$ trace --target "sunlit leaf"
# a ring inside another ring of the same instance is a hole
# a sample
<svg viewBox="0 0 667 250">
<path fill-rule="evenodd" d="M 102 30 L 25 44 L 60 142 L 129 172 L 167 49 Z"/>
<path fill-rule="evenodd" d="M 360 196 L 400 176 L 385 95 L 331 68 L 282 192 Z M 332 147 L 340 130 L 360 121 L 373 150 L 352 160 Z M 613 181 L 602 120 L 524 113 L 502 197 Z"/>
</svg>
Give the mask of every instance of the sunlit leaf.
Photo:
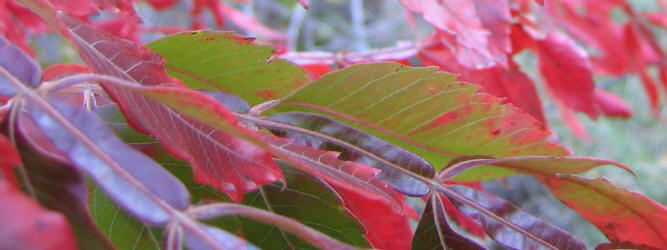
<svg viewBox="0 0 667 250">
<path fill-rule="evenodd" d="M 540 178 L 554 177 L 558 174 L 579 174 L 600 166 L 607 165 L 615 166 L 628 172 L 634 175 L 634 172 L 627 167 L 617 162 L 587 157 L 560 157 L 538 156 L 527 156 L 525 157 L 515 157 L 499 159 L 476 159 L 460 162 L 448 167 L 439 174 L 440 178 L 466 182 L 485 181 L 513 175 L 518 173 Z M 487 166 L 483 171 L 465 172 L 471 169 L 483 166 Z"/>
<path fill-rule="evenodd" d="M 534 120 L 511 107 L 501 105 L 499 99 L 483 94 L 475 94 L 477 87 L 456 82 L 453 75 L 435 72 L 435 68 L 412 68 L 393 63 L 377 63 L 356 65 L 324 76 L 285 99 L 275 109 L 282 112 L 292 111 L 311 112 L 327 116 L 385 140 L 424 158 L 438 170 L 451 160 L 462 155 L 486 155 L 496 157 L 503 157 L 533 155 L 568 155 L 567 150 L 545 140 L 550 133 Z"/>
<path fill-rule="evenodd" d="M 165 67 L 170 75 L 180 79 L 184 85 L 194 89 L 211 90 L 235 94 L 249 103 L 255 105 L 270 100 L 282 98 L 297 88 L 310 81 L 304 72 L 297 66 L 277 58 L 273 58 L 273 48 L 253 44 L 253 39 L 240 37 L 230 32 L 194 32 L 173 35 L 151 43 L 147 47 L 154 51 L 167 60 Z"/>
</svg>

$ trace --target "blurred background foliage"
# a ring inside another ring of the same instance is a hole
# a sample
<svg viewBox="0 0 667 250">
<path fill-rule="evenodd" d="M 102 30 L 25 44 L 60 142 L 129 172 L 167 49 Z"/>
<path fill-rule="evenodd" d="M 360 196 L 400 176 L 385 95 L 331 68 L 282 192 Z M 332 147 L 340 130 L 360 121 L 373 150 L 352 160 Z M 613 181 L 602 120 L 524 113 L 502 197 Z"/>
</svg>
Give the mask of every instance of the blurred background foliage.
<svg viewBox="0 0 667 250">
<path fill-rule="evenodd" d="M 398 0 L 311 0 L 309 9 L 305 10 L 294 0 L 247 0 L 250 5 L 228 0 L 221 0 L 243 12 L 247 16 L 253 17 L 266 26 L 287 36 L 287 42 L 279 43 L 265 39 L 261 34 L 249 33 L 226 20 L 224 30 L 233 30 L 242 35 L 257 37 L 258 42 L 276 46 L 289 51 L 365 52 L 374 49 L 394 46 L 401 41 L 417 42 L 433 32 L 432 28 L 418 17 L 407 13 Z M 603 89 L 621 96 L 631 108 L 634 114 L 630 119 L 624 120 L 601 117 L 594 122 L 584 115 L 578 115 L 592 138 L 588 142 L 574 136 L 561 122 L 559 112 L 555 105 L 547 98 L 536 70 L 536 57 L 530 53 L 521 53 L 513 59 L 521 65 L 521 69 L 537 83 L 549 125 L 555 134 L 552 139 L 571 149 L 574 155 L 585 156 L 614 160 L 631 167 L 637 174 L 637 179 L 620 170 L 609 167 L 600 168 L 587 173 L 587 177 L 605 176 L 621 187 L 640 192 L 662 204 L 667 205 L 667 129 L 665 108 L 657 117 L 651 114 L 647 98 L 642 90 L 638 76 L 628 75 L 619 78 L 597 77 L 596 84 Z M 487 189 L 519 205 L 527 211 L 546 219 L 579 237 L 590 247 L 606 241 L 603 235 L 585 220 L 556 200 L 535 179 L 519 176 L 504 180 L 485 183 Z M 165 26 L 189 29 L 192 24 L 190 18 L 191 1 L 180 1 L 175 8 L 158 12 L 145 3 L 139 3 L 136 7 L 143 20 L 143 27 Z M 31 41 L 40 62 L 45 66 L 57 63 L 80 62 L 75 52 L 56 35 L 38 35 Z M 655 0 L 628 0 L 637 11 L 654 10 L 658 8 Z M 218 30 L 211 13 L 206 11 L 203 20 L 208 29 Z M 654 29 L 660 39 L 660 44 L 667 52 L 667 31 Z M 150 33 L 140 38 L 146 43 L 163 35 Z M 609 17 L 622 23 L 625 17 L 613 10 Z M 93 19 L 103 20 L 110 17 L 102 15 Z M 414 21 L 414 26 L 409 25 L 411 17 Z M 420 66 L 416 60 L 414 66 Z"/>
</svg>

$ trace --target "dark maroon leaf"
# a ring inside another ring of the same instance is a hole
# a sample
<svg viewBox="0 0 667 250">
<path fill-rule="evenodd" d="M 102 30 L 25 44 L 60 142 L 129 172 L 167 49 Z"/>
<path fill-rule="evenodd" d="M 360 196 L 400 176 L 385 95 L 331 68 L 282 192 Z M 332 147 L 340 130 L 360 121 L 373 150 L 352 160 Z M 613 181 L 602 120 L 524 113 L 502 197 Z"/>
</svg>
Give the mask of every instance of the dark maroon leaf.
<svg viewBox="0 0 667 250">
<path fill-rule="evenodd" d="M 402 211 L 401 203 L 393 196 L 385 191 L 386 184 L 378 180 L 377 175 L 379 171 L 364 165 L 358 163 L 347 161 L 342 161 L 338 159 L 339 152 L 327 151 L 320 150 L 294 143 L 290 140 L 271 135 L 267 135 L 262 138 L 276 151 L 280 153 L 292 163 L 300 164 L 299 169 L 314 176 L 322 179 L 326 182 L 339 187 L 365 194 L 365 198 L 375 200 L 383 203 L 390 207 L 395 211 Z"/>
<path fill-rule="evenodd" d="M 444 193 L 452 202 L 460 212 L 473 219 L 480 225 L 489 236 L 505 247 L 513 249 L 536 249 L 545 247 L 555 249 L 585 249 L 585 245 L 575 237 L 551 224 L 521 210 L 506 200 L 491 195 L 484 192 L 461 186 L 450 186 L 452 193 Z M 481 209 L 491 212 L 494 215 L 485 214 Z M 515 225 L 511 228 L 507 223 Z"/>
<path fill-rule="evenodd" d="M 315 114 L 290 112 L 271 116 L 270 120 L 304 129 L 295 129 L 290 126 L 283 126 L 271 123 L 264 127 L 283 137 L 293 139 L 295 143 L 320 149 L 341 152 L 340 159 L 357 162 L 365 165 L 380 169 L 379 179 L 384 181 L 399 191 L 407 195 L 420 196 L 427 194 L 430 190 L 426 184 L 403 173 L 397 168 L 401 168 L 429 178 L 434 176 L 434 168 L 422 158 L 410 152 L 367 133 L 329 118 Z"/>
<path fill-rule="evenodd" d="M 224 106 L 228 109 L 233 112 L 240 113 L 247 113 L 251 110 L 249 104 L 242 99 L 236 96 L 227 93 L 221 92 L 205 91 L 201 91 L 212 98 Z"/>
<path fill-rule="evenodd" d="M 463 236 L 452 229 L 448 222 L 443 199 L 447 199 L 435 192 L 430 195 L 427 203 L 416 231 L 412 244 L 412 249 L 486 249 L 474 241 Z"/>
<path fill-rule="evenodd" d="M 156 200 L 155 195 L 171 206 L 178 209 L 186 209 L 189 205 L 189 195 L 186 189 L 178 180 L 149 158 L 120 141 L 100 118 L 83 109 L 56 102 L 51 102 L 53 110 L 45 110 L 44 107 L 29 103 L 26 106 L 29 117 L 24 115 L 19 119 L 31 119 L 36 125 L 50 140 L 56 149 L 66 155 L 77 168 L 85 172 L 103 188 L 110 196 L 130 213 L 148 223 L 160 225 L 164 224 L 170 220 L 170 216 Z M 53 111 L 60 113 L 61 117 L 54 116 Z M 66 119 L 69 124 L 63 124 L 62 118 Z M 136 179 L 141 180 L 141 184 L 136 183 Z"/>
<path fill-rule="evenodd" d="M 53 154 L 45 154 L 45 152 L 55 152 L 51 145 L 41 145 L 49 142 L 45 140 L 37 141 L 44 136 L 37 136 L 40 132 L 35 129 L 34 124 L 24 124 L 30 119 L 21 119 L 25 123 L 17 126 L 17 145 L 20 149 L 20 153 L 31 184 L 41 204 L 47 208 L 61 213 L 67 217 L 75 234 L 78 246 L 82 249 L 114 249 L 109 242 L 100 231 L 91 217 L 88 207 L 88 190 L 84 178 L 75 168 Z M 24 137 L 25 133 L 32 137 Z"/>
</svg>

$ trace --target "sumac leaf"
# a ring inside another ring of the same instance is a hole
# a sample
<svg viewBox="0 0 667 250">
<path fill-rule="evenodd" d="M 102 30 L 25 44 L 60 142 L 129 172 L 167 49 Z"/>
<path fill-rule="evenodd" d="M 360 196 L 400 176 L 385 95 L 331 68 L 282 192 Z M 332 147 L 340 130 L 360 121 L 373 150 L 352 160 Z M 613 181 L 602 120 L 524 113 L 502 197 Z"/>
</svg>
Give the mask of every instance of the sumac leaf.
<svg viewBox="0 0 667 250">
<path fill-rule="evenodd" d="M 379 179 L 389 184 L 397 190 L 408 195 L 419 196 L 427 194 L 430 189 L 426 184 L 400 172 L 399 167 L 428 178 L 434 177 L 434 170 L 432 166 L 420 157 L 374 136 L 329 118 L 315 114 L 301 113 L 282 113 L 268 118 L 273 121 L 291 125 L 311 131 L 313 133 L 304 133 L 298 130 L 278 125 L 258 126 L 266 128 L 281 136 L 292 139 L 295 143 L 320 149 L 341 152 L 340 159 L 357 162 L 369 166 L 380 169 Z"/>
<path fill-rule="evenodd" d="M 461 186 L 450 186 L 451 193 L 444 193 L 445 196 L 450 199 L 457 209 L 466 216 L 475 220 L 490 237 L 500 244 L 508 248 L 515 249 L 532 249 L 545 247 L 554 249 L 585 249 L 585 245 L 575 237 L 553 225 L 519 209 L 519 208 L 507 201 L 484 192 Z M 492 213 L 492 216 L 479 210 L 482 209 Z M 471 202 L 475 203 L 479 208 L 470 205 Z M 513 227 L 508 226 L 509 223 L 515 226 Z"/>
<path fill-rule="evenodd" d="M 76 242 L 66 218 L 60 214 L 43 209 L 36 201 L 32 200 L 24 195 L 17 189 L 4 182 L 0 182 L 0 222 L 3 224 L 0 228 L 0 249 L 9 249 L 26 250 L 31 249 L 35 250 L 60 249 L 64 250 L 77 249 Z"/>
<path fill-rule="evenodd" d="M 502 105 L 499 99 L 487 95 L 475 93 L 478 87 L 456 82 L 453 74 L 437 73 L 435 68 L 413 68 L 394 63 L 375 63 L 354 65 L 327 75 L 302 88 L 278 104 L 274 109 L 280 112 L 288 112 L 295 111 L 317 113 L 334 119 L 389 142 L 424 158 L 438 170 L 451 160 L 462 155 L 486 155 L 496 157 L 503 157 L 533 155 L 568 155 L 567 151 L 562 147 L 546 141 L 546 137 L 550 134 L 543 126 L 528 116 L 512 107 Z"/>
<path fill-rule="evenodd" d="M 416 230 L 415 236 L 412 242 L 412 249 L 486 249 L 473 240 L 466 237 L 455 231 L 449 224 L 445 210 L 444 199 L 447 199 L 435 192 L 429 196 L 426 206 Z"/>
<path fill-rule="evenodd" d="M 186 89 L 165 88 L 157 91 L 144 89 L 140 91 L 141 87 L 153 86 L 162 84 L 171 85 L 172 80 L 165 72 L 163 66 L 164 60 L 153 52 L 127 41 L 115 37 L 66 15 L 59 16 L 71 30 L 72 38 L 82 58 L 94 72 L 117 77 L 121 79 L 137 83 L 136 86 L 121 86 L 104 83 L 102 85 L 110 96 L 116 101 L 132 126 L 140 131 L 157 139 L 167 150 L 178 158 L 189 162 L 195 171 L 195 179 L 226 193 L 234 200 L 241 200 L 243 193 L 256 189 L 259 185 L 282 180 L 282 175 L 268 153 L 250 143 L 235 137 L 249 133 L 236 125 L 231 113 L 219 104 L 203 94 Z M 215 128 L 228 128 L 224 132 Z M 214 127 L 210 124 L 218 124 L 222 127 Z M 235 135 L 228 134 L 231 130 Z"/>
<path fill-rule="evenodd" d="M 640 194 L 616 187 L 603 179 L 590 180 L 574 176 L 565 175 L 546 179 L 543 182 L 549 189 L 554 196 L 576 211 L 598 228 L 614 243 L 623 242 L 648 246 L 661 249 L 667 248 L 667 227 L 664 226 L 667 221 L 667 208 L 660 204 Z"/>
<path fill-rule="evenodd" d="M 19 154 L 7 137 L 0 134 L 0 153 L 0 171 L 1 176 L 0 180 L 3 180 L 11 184 L 16 187 L 18 187 L 18 184 L 14 175 L 13 169 L 21 164 Z"/>
<path fill-rule="evenodd" d="M 38 86 L 41 82 L 41 68 L 31 57 L 18 47 L 8 41 L 3 37 L 0 36 L 0 66 L 10 73 L 19 81 L 27 86 L 34 88 Z M 3 102 L 3 99 L 12 97 L 17 91 L 7 81 L 4 77 L 0 77 L 0 102 Z"/>
<path fill-rule="evenodd" d="M 254 105 L 270 100 L 282 98 L 297 88 L 309 82 L 308 76 L 297 66 L 283 60 L 273 57 L 273 48 L 253 44 L 253 39 L 238 36 L 231 32 L 214 32 L 200 31 L 173 35 L 153 42 L 146 47 L 154 51 L 167 60 L 165 67 L 170 75 L 181 80 L 184 85 L 194 89 L 226 92 L 237 95 L 252 105 Z"/>
<path fill-rule="evenodd" d="M 90 214 L 88 204 L 89 198 L 86 183 L 82 175 L 64 159 L 44 152 L 53 152 L 52 144 L 43 137 L 37 136 L 40 132 L 36 129 L 34 124 L 24 124 L 28 119 L 21 119 L 24 123 L 16 125 L 17 137 L 17 142 L 27 175 L 40 203 L 47 208 L 62 213 L 69 221 L 80 249 L 113 249 L 110 243 L 97 226 Z M 26 133 L 32 137 L 25 137 Z"/>
<path fill-rule="evenodd" d="M 616 162 L 588 157 L 560 157 L 538 156 L 528 156 L 524 157 L 514 157 L 499 159 L 476 159 L 460 162 L 453 165 L 442 171 L 438 174 L 439 178 L 465 182 L 474 182 L 485 181 L 513 175 L 520 173 L 538 178 L 544 178 L 556 176 L 558 174 L 579 174 L 600 166 L 607 165 L 615 166 L 628 172 L 634 175 L 634 172 L 626 166 Z M 481 170 L 466 172 L 474 168 L 484 168 Z"/>
<path fill-rule="evenodd" d="M 364 230 L 357 220 L 345 210 L 340 196 L 330 187 L 317 178 L 286 164 L 281 164 L 288 186 L 283 188 L 282 184 L 276 183 L 262 186 L 259 190 L 248 194 L 242 203 L 288 217 L 300 222 L 337 240 L 359 247 L 369 247 L 368 243 L 363 236 Z M 316 249 L 311 245 L 278 227 L 259 222 L 249 218 L 239 217 L 239 223 L 236 232 L 244 236 L 246 240 L 263 249 L 281 249 L 286 248 L 309 249 Z M 226 222 L 222 220 L 217 224 Z"/>
<path fill-rule="evenodd" d="M 186 189 L 178 180 L 149 158 L 120 141 L 104 124 L 99 118 L 83 109 L 54 101 L 50 103 L 50 111 L 45 107 L 29 103 L 25 106 L 29 114 L 23 115 L 19 119 L 31 119 L 42 133 L 53 143 L 54 147 L 68 158 L 74 166 L 86 173 L 102 187 L 110 196 L 130 213 L 149 223 L 160 225 L 169 221 L 169 215 L 155 200 L 153 196 L 157 196 L 168 204 L 178 209 L 184 209 L 190 204 L 189 195 Z M 142 181 L 141 185 L 136 183 L 137 179 Z"/>
</svg>

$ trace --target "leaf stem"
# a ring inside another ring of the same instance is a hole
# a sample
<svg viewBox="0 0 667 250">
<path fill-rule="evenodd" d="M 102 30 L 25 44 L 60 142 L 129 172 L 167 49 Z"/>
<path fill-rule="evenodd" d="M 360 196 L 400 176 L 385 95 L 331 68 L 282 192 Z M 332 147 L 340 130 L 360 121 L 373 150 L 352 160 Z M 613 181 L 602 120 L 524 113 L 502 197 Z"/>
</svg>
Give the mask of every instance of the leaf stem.
<svg viewBox="0 0 667 250">
<path fill-rule="evenodd" d="M 256 208 L 239 204 L 223 203 L 215 203 L 213 204 L 203 205 L 192 208 L 187 212 L 199 219 L 209 219 L 221 216 L 230 215 L 237 215 L 245 217 L 264 223 L 272 225 L 297 236 L 315 246 L 322 249 L 357 249 L 356 247 L 350 246 L 315 230 L 299 222 L 287 217 Z"/>
</svg>

